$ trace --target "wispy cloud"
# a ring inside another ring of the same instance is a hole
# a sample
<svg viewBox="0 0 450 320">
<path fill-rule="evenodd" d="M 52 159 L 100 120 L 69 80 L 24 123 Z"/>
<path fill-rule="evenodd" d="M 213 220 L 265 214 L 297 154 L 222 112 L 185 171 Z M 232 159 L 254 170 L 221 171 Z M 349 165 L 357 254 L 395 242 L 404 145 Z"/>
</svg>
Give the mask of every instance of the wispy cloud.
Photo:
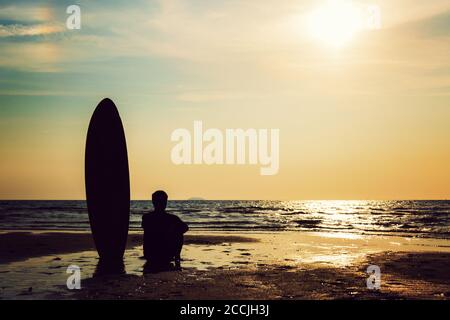
<svg viewBox="0 0 450 320">
<path fill-rule="evenodd" d="M 0 5 L 0 20 L 11 19 L 16 21 L 29 22 L 46 22 L 51 20 L 55 18 L 55 13 L 53 7 L 45 4 L 34 2 L 28 3 L 14 4 L 4 5 Z"/>
<path fill-rule="evenodd" d="M 322 93 L 327 80 L 330 88 L 353 86 L 357 92 L 366 80 L 377 93 L 389 84 L 396 88 L 400 84 L 409 88 L 420 86 L 424 81 L 431 83 L 426 72 L 449 65 L 448 54 L 449 44 L 429 33 L 424 35 L 414 26 L 424 20 L 447 11 L 448 1 L 437 0 L 430 5 L 418 0 L 399 0 L 400 4 L 386 0 L 372 1 L 381 5 L 384 30 L 361 35 L 353 45 L 336 55 L 330 54 L 306 38 L 304 32 L 304 16 L 318 4 L 316 0 L 280 0 L 276 5 L 271 1 L 258 0 L 238 1 L 213 1 L 200 5 L 197 1 L 180 0 L 140 1 L 131 5 L 125 1 L 114 1 L 107 5 L 81 1 L 82 29 L 78 31 L 64 30 L 65 7 L 38 6 L 31 1 L 19 6 L 11 5 L 4 10 L 0 10 L 0 37 L 5 42 L 11 40 L 10 44 L 0 48 L 0 65 L 24 70 L 39 71 L 81 70 L 88 72 L 99 72 L 91 61 L 100 61 L 99 67 L 118 72 L 129 72 L 130 68 L 120 66 L 116 61 L 148 59 L 179 69 L 196 82 L 192 86 L 200 88 L 206 85 L 210 91 L 203 94 L 189 92 L 180 94 L 175 98 L 179 101 L 202 102 L 224 100 L 245 95 L 248 91 L 285 90 L 297 91 L 300 82 L 304 92 L 316 86 Z M 12 24 L 1 24 L 1 18 L 24 21 Z M 448 79 L 440 78 L 436 85 L 440 85 Z M 18 42 L 32 38 L 27 45 Z M 55 41 L 52 36 L 62 33 Z M 428 28 L 437 29 L 434 24 Z"/>
<path fill-rule="evenodd" d="M 32 36 L 36 36 L 52 34 L 62 32 L 65 30 L 64 26 L 61 24 L 49 24 L 27 25 L 13 24 L 11 25 L 0 25 L 0 37 L 13 37 Z"/>
</svg>

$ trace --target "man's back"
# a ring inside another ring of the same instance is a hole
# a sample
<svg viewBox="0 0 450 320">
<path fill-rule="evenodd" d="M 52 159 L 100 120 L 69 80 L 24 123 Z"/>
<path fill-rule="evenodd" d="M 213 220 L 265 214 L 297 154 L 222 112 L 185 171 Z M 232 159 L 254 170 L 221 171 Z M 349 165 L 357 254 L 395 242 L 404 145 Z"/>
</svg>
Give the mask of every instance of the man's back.
<svg viewBox="0 0 450 320">
<path fill-rule="evenodd" d="M 179 252 L 183 243 L 183 235 L 188 229 L 188 225 L 175 215 L 164 212 L 153 212 L 144 215 L 142 219 L 142 226 L 144 229 L 144 257 L 157 263 L 161 262 L 163 263 L 170 262 Z"/>
</svg>

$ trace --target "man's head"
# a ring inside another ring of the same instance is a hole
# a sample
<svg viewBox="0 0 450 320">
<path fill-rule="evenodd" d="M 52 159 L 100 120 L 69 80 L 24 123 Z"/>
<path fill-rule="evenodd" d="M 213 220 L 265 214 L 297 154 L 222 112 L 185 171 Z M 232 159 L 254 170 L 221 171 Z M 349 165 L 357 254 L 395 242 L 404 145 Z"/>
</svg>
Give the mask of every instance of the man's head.
<svg viewBox="0 0 450 320">
<path fill-rule="evenodd" d="M 161 190 L 158 190 L 152 194 L 152 200 L 155 211 L 164 211 L 167 205 L 168 196 L 167 193 Z"/>
</svg>

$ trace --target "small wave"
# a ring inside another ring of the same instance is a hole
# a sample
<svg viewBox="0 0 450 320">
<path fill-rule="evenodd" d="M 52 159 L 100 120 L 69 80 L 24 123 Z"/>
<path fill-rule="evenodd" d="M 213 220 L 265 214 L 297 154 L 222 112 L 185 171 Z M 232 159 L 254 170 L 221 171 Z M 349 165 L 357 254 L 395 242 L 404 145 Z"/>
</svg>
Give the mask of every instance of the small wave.
<svg viewBox="0 0 450 320">
<path fill-rule="evenodd" d="M 314 227 L 315 227 L 319 225 L 322 221 L 323 220 L 314 220 L 311 219 L 307 220 L 294 220 L 295 223 L 304 227 L 309 227 L 307 226 Z"/>
</svg>

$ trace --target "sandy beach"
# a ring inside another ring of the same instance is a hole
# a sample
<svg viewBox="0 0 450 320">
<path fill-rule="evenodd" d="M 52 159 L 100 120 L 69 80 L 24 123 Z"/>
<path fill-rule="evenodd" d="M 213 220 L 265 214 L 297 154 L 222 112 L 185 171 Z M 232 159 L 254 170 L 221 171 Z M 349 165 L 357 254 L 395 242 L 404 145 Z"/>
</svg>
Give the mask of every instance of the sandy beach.
<svg viewBox="0 0 450 320">
<path fill-rule="evenodd" d="M 31 231 L 0 232 L 0 298 L 5 299 L 259 299 L 450 299 L 450 240 L 401 237 L 364 236 L 338 233 L 286 232 L 239 233 L 235 232 L 190 232 L 186 235 L 182 258 L 183 271 L 148 274 L 143 272 L 142 247 L 142 233 L 134 232 L 129 235 L 128 246 L 124 260 L 126 273 L 121 275 L 93 277 L 98 263 L 98 258 L 90 233 L 79 232 Z M 66 271 L 69 264 L 81 267 L 82 290 L 68 290 L 66 286 L 67 275 Z M 378 265 L 381 270 L 381 290 L 368 290 L 366 283 L 367 275 L 366 270 L 369 265 Z"/>
</svg>

